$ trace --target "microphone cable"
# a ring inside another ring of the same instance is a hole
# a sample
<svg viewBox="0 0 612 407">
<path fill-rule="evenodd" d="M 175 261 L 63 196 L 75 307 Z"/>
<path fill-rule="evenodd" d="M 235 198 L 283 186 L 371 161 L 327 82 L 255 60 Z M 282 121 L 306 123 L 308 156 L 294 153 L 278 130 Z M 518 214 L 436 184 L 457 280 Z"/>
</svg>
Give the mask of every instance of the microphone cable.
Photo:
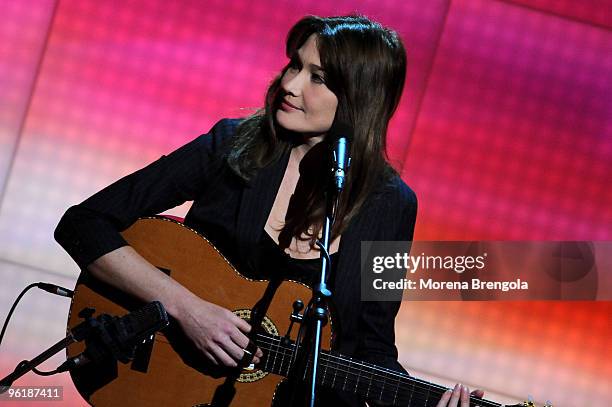
<svg viewBox="0 0 612 407">
<path fill-rule="evenodd" d="M 0 333 L 0 346 L 1 346 L 8 324 L 17 305 L 24 295 L 28 291 L 32 288 L 36 287 L 53 294 L 71 298 L 73 297 L 74 293 L 73 291 L 60 286 L 55 285 L 49 283 L 39 282 L 37 283 L 33 283 L 24 288 L 15 301 L 12 306 L 3 325 L 2 330 Z"/>
<path fill-rule="evenodd" d="M 32 288 L 36 287 L 53 294 L 71 298 L 73 297 L 74 293 L 73 291 L 50 283 L 39 282 L 37 283 L 33 283 L 24 288 L 12 305 L 0 333 L 0 346 L 1 346 L 8 324 L 17 305 L 23 296 Z M 35 367 L 31 370 L 36 374 L 43 376 L 49 376 L 57 373 L 57 369 L 47 372 L 38 370 Z M 30 362 L 27 360 L 23 360 L 18 365 L 18 367 Z"/>
</svg>

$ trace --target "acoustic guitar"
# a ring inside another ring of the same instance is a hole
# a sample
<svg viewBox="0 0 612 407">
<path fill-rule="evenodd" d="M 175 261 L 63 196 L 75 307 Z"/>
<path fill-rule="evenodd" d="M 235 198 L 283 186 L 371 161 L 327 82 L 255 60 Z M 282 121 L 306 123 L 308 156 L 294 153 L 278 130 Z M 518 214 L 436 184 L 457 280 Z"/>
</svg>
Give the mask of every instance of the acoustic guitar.
<svg viewBox="0 0 612 407">
<path fill-rule="evenodd" d="M 81 395 L 93 406 L 142 406 L 146 405 L 175 406 L 209 405 L 229 376 L 235 378 L 230 406 L 269 406 L 278 400 L 278 386 L 289 373 L 295 349 L 296 328 L 287 335 L 294 303 L 298 299 L 306 302 L 310 297 L 311 289 L 300 282 L 282 281 L 277 286 L 255 340 L 264 354 L 259 364 L 241 369 L 228 369 L 224 371 L 210 365 L 185 336 L 175 322 L 138 347 L 131 362 L 124 364 L 111 359 L 103 363 L 87 364 L 70 370 L 72 379 Z M 269 281 L 254 280 L 240 274 L 220 252 L 202 235 L 179 222 L 163 217 L 141 218 L 121 234 L 127 242 L 147 260 L 200 297 L 231 310 L 248 321 L 251 316 L 251 309 L 263 296 L 269 286 Z M 330 351 L 322 351 L 318 381 L 320 385 L 360 395 L 368 400 L 384 402 L 388 405 L 411 406 L 436 406 L 446 388 L 408 375 L 361 361 Z M 122 315 L 143 305 L 130 297 L 82 272 L 77 283 L 68 318 L 68 331 L 81 323 L 84 312 L 94 317 L 101 314 Z M 324 327 L 322 347 L 329 350 L 332 339 L 333 315 L 332 322 Z M 85 345 L 81 342 L 68 346 L 67 357 L 73 357 L 84 351 Z M 494 402 L 472 397 L 470 406 L 503 406 Z M 535 406 L 530 401 L 515 406 Z"/>
</svg>

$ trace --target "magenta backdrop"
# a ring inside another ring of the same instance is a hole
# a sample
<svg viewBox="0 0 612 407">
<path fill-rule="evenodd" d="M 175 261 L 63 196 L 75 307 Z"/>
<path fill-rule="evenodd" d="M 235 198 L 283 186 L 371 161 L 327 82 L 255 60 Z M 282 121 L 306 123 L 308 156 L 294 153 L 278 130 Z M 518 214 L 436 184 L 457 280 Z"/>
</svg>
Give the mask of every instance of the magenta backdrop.
<svg viewBox="0 0 612 407">
<path fill-rule="evenodd" d="M 416 239 L 475 239 L 612 240 L 612 1 L 581 2 L 544 0 L 400 0 L 318 2 L 296 1 L 102 1 L 3 0 L 0 19 L 0 261 L 4 265 L 0 308 L 2 316 L 28 278 L 74 282 L 78 269 L 53 242 L 52 232 L 63 211 L 113 180 L 140 167 L 208 130 L 218 118 L 245 116 L 261 105 L 266 86 L 285 62 L 283 41 L 290 26 L 305 14 L 334 15 L 359 12 L 396 29 L 405 41 L 409 61 L 406 90 L 389 132 L 389 158 L 420 199 Z M 447 384 L 457 381 L 484 387 L 493 399 L 512 402 L 533 393 L 539 401 L 551 397 L 557 406 L 606 406 L 611 404 L 610 303 L 404 303 L 397 321 L 400 360 L 410 372 Z M 39 313 L 28 324 L 16 322 L 1 349 L 0 377 L 19 361 L 40 351 L 61 337 L 67 307 L 39 302 L 24 305 L 20 319 L 31 309 Z M 65 384 L 69 403 L 82 403 L 66 376 L 58 378 L 24 378 L 23 383 Z M 186 205 L 171 212 L 184 215 Z"/>
</svg>

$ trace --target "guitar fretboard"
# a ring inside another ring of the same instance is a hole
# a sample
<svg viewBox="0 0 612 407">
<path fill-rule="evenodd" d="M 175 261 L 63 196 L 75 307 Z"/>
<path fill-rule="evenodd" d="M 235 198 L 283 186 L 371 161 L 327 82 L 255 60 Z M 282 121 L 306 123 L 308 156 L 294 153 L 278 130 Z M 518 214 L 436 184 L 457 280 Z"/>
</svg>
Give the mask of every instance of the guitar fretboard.
<svg viewBox="0 0 612 407">
<path fill-rule="evenodd" d="M 323 351 L 321 355 L 318 379 L 321 385 L 361 395 L 369 400 L 376 400 L 397 405 L 412 407 L 435 407 L 447 388 L 422 380 L 414 378 L 406 374 L 331 352 Z M 265 371 L 283 376 L 288 376 L 296 347 L 294 343 L 279 337 L 259 333 L 257 343 L 264 353 L 264 357 L 259 367 Z M 493 407 L 501 407 L 501 404 L 482 399 L 470 398 L 470 406 Z"/>
</svg>

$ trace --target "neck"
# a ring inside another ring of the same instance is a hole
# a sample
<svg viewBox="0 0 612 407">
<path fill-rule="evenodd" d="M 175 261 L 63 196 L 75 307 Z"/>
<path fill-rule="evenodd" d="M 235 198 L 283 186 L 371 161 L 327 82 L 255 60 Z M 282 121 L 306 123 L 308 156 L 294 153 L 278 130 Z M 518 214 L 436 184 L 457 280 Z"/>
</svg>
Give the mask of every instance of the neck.
<svg viewBox="0 0 612 407">
<path fill-rule="evenodd" d="M 309 149 L 310 148 L 324 140 L 326 134 L 321 134 L 316 136 L 310 135 L 304 135 L 303 138 L 303 145 L 307 145 Z"/>
<path fill-rule="evenodd" d="M 316 136 L 312 136 L 304 135 L 302 139 L 302 143 L 297 145 L 293 149 L 295 154 L 295 158 L 299 161 L 315 146 L 322 142 L 325 138 L 325 134 Z"/>
</svg>

